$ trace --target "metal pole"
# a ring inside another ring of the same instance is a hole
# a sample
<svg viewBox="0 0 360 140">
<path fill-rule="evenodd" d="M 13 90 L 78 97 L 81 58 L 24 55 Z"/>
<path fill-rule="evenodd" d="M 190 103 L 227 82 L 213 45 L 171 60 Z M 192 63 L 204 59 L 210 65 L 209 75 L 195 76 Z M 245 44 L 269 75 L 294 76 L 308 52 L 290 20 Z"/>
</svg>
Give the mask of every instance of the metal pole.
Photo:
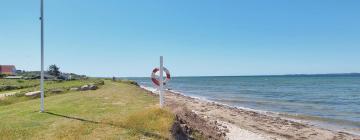
<svg viewBox="0 0 360 140">
<path fill-rule="evenodd" d="M 159 92 L 160 96 L 160 105 L 161 109 L 164 105 L 164 101 L 163 88 L 163 56 L 160 56 L 160 79 L 159 77 L 160 83 L 160 88 Z"/>
<path fill-rule="evenodd" d="M 40 83 L 41 97 L 41 101 L 40 112 L 44 112 L 44 17 L 43 12 L 44 14 L 43 4 L 44 4 L 43 0 L 41 0 L 41 7 L 40 9 L 41 13 L 40 11 L 41 17 L 40 16 L 41 24 L 41 78 Z"/>
</svg>

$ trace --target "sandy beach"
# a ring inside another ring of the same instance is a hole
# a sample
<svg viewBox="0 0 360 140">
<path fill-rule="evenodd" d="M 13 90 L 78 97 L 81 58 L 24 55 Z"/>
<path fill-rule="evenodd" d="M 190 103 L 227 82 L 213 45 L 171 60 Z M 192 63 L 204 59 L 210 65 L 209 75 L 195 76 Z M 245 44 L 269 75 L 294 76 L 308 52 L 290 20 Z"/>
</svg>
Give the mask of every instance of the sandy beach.
<svg viewBox="0 0 360 140">
<path fill-rule="evenodd" d="M 165 103 L 168 108 L 175 113 L 183 126 L 187 129 L 200 131 L 202 134 L 210 139 L 247 140 L 283 140 L 292 139 L 315 140 L 360 140 L 360 136 L 355 135 L 344 132 L 338 132 L 299 122 L 297 122 L 255 111 L 232 107 L 213 102 L 190 97 L 180 94 L 168 91 L 165 93 Z"/>
</svg>

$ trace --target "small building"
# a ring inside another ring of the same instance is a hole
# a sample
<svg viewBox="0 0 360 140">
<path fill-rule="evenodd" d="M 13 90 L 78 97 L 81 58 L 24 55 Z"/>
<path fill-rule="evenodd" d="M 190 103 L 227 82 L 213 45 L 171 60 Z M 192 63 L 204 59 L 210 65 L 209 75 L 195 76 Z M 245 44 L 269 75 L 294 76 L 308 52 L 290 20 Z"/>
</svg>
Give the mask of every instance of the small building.
<svg viewBox="0 0 360 140">
<path fill-rule="evenodd" d="M 16 69 L 14 65 L 0 65 L 0 74 L 4 75 L 8 75 L 12 76 L 16 75 Z"/>
</svg>

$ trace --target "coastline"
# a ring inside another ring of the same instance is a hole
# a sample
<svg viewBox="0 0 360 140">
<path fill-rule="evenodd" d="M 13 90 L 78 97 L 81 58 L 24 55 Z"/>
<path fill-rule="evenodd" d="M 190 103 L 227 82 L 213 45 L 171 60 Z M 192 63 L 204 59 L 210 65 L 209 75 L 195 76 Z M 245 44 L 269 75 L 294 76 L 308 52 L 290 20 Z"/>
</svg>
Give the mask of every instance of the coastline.
<svg viewBox="0 0 360 140">
<path fill-rule="evenodd" d="M 219 137 L 214 139 L 239 139 L 237 138 L 256 140 L 279 139 L 345 139 L 343 140 L 352 139 L 360 139 L 360 136 L 344 132 L 330 130 L 298 121 L 282 117 L 278 117 L 270 114 L 266 111 L 261 111 L 238 107 L 232 107 L 232 106 L 198 98 L 187 96 L 182 94 L 167 90 L 165 96 L 165 102 L 166 106 L 178 114 L 187 110 L 194 114 L 203 120 L 210 128 L 214 128 L 215 133 L 217 133 Z M 156 94 L 155 89 L 151 89 L 141 86 L 141 88 Z M 204 128 L 197 128 L 196 124 L 193 124 L 196 129 L 201 129 L 198 131 L 205 131 L 203 129 L 208 130 Z"/>
</svg>

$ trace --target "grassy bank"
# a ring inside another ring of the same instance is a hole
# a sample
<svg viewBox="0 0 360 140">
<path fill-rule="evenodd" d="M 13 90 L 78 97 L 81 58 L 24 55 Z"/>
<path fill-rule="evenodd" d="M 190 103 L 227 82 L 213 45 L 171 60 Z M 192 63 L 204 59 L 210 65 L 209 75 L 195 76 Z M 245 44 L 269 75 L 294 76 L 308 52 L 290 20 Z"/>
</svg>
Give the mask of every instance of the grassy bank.
<svg viewBox="0 0 360 140">
<path fill-rule="evenodd" d="M 25 97 L 25 93 L 36 91 L 40 90 L 39 84 L 39 80 L 18 80 L 0 79 L 0 88 L 4 89 L 0 93 L 0 102 L 0 106 L 5 105 L 7 105 L 19 102 L 36 99 L 39 96 L 33 97 Z M 70 88 L 76 87 L 80 87 L 84 85 L 92 84 L 99 85 L 97 86 L 103 85 L 103 80 L 93 79 L 89 80 L 87 79 L 85 80 L 61 81 L 45 81 L 45 97 L 49 96 L 56 95 L 64 93 L 68 93 L 70 90 Z M 5 95 L 6 94 L 13 94 L 13 96 L 8 96 L 5 98 L 1 95 Z M 8 88 L 11 87 L 13 88 Z"/>
<path fill-rule="evenodd" d="M 46 113 L 39 113 L 39 100 L 30 100 L 3 106 L 0 106 L 0 139 L 138 139 L 142 138 L 153 139 L 168 139 L 170 136 L 170 129 L 173 123 L 174 116 L 166 110 L 161 110 L 156 107 L 157 102 L 157 98 L 147 94 L 139 88 L 133 85 L 122 83 L 106 81 L 106 84 L 99 89 L 94 91 L 73 92 L 45 98 Z"/>
<path fill-rule="evenodd" d="M 38 80 L 24 80 L 18 79 L 20 80 L 10 79 L 0 79 L 0 95 L 3 91 L 4 92 L 12 90 L 17 90 L 27 88 L 35 87 L 40 85 L 40 81 Z"/>
<path fill-rule="evenodd" d="M 10 92 L 22 92 L 39 90 L 40 88 L 40 80 L 22 80 L 4 79 L 0 79 L 0 94 L 2 94 Z M 45 90 L 57 89 L 58 88 L 68 89 L 72 87 L 78 87 L 86 84 L 93 83 L 97 83 L 101 81 L 102 80 L 94 79 L 85 79 L 83 80 L 61 81 L 45 81 Z"/>
</svg>

